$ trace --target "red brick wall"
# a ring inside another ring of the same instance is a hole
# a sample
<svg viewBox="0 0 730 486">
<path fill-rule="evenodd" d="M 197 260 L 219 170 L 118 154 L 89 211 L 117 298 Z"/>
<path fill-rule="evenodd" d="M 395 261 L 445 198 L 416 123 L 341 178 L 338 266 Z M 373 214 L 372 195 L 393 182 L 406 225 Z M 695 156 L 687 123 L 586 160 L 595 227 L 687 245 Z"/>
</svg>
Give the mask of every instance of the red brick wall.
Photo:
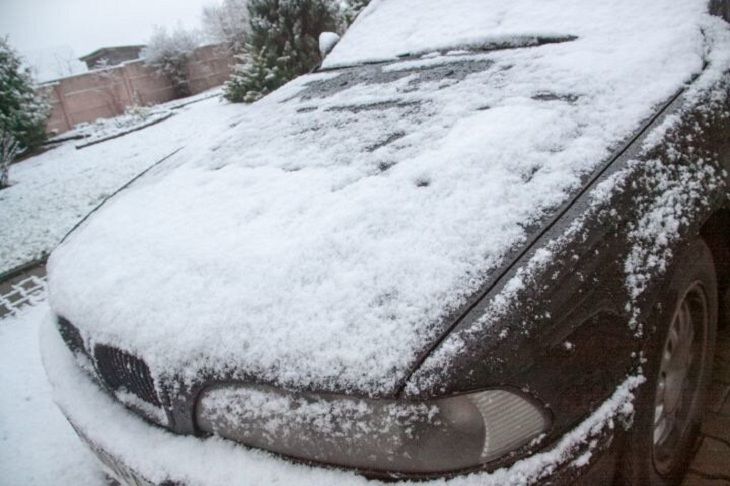
<svg viewBox="0 0 730 486">
<path fill-rule="evenodd" d="M 126 107 L 133 105 L 151 105 L 169 101 L 175 98 L 173 87 L 165 78 L 157 74 L 154 69 L 145 65 L 143 61 L 133 61 L 121 65 L 65 78 L 43 85 L 38 89 L 45 93 L 53 109 L 47 124 L 47 132 L 52 133 L 62 133 L 83 122 L 92 122 L 99 118 L 111 117 L 123 113 Z M 233 60 L 229 52 L 221 46 L 212 45 L 199 48 L 194 52 L 188 67 L 188 77 L 192 95 L 223 84 L 230 74 L 230 66 Z"/>
</svg>

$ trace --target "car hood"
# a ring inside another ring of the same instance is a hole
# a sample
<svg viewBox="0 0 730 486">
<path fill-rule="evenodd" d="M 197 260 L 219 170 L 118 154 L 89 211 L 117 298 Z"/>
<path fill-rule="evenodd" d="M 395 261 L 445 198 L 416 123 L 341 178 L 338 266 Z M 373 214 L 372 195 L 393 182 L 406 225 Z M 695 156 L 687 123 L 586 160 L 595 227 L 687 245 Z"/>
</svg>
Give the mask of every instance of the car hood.
<svg viewBox="0 0 730 486">
<path fill-rule="evenodd" d="M 317 73 L 301 77 L 250 107 L 244 106 L 230 129 L 214 140 L 193 141 L 176 156 L 177 166 L 161 176 L 148 178 L 113 199 L 54 252 L 49 261 L 50 293 L 53 310 L 75 324 L 88 343 L 110 343 L 143 358 L 155 375 L 174 374 L 193 380 L 204 369 L 208 376 L 240 370 L 253 379 L 282 386 L 370 394 L 395 394 L 418 361 L 447 331 L 450 318 L 489 281 L 513 249 L 520 246 L 581 188 L 586 178 L 666 100 L 702 69 L 704 46 L 701 25 L 709 20 L 702 2 L 615 2 L 610 21 L 597 17 L 571 41 L 481 53 L 470 52 Z"/>
</svg>

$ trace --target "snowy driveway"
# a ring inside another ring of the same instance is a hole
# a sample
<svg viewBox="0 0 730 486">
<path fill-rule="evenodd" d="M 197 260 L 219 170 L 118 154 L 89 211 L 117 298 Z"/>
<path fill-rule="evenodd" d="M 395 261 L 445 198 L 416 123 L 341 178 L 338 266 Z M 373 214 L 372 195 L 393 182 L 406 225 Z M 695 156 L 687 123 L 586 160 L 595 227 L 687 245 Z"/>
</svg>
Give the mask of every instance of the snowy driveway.
<svg viewBox="0 0 730 486">
<path fill-rule="evenodd" d="M 71 142 L 12 166 L 10 170 L 11 187 L 0 192 L 0 274 L 43 256 L 50 251 L 75 224 L 107 196 L 154 163 L 181 147 L 185 147 L 180 156 L 197 148 L 196 141 L 214 138 L 231 124 L 236 115 L 247 109 L 244 105 L 233 105 L 221 102 L 217 96 L 180 109 L 175 116 L 156 125 L 122 137 L 79 150 Z"/>
</svg>

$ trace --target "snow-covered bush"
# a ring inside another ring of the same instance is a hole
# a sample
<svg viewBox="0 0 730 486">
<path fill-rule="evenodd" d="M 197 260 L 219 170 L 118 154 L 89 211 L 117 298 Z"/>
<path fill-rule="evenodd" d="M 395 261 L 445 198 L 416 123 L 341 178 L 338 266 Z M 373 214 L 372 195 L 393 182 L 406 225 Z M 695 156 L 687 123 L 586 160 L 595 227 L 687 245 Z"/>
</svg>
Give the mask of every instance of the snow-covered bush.
<svg viewBox="0 0 730 486">
<path fill-rule="evenodd" d="M 17 154 L 19 146 L 17 141 L 11 132 L 4 129 L 0 130 L 0 189 L 7 187 L 9 184 L 9 166 Z"/>
<path fill-rule="evenodd" d="M 341 13 L 341 17 L 346 27 L 353 22 L 362 9 L 366 7 L 370 2 L 370 0 L 348 0 L 340 3 Z"/>
<path fill-rule="evenodd" d="M 168 110 L 152 107 L 148 107 L 136 105 L 126 107 L 122 114 L 111 118 L 100 118 L 92 122 L 80 123 L 74 129 L 74 134 L 89 138 L 101 138 L 116 133 L 120 133 L 143 124 L 153 115 L 156 115 L 161 112 L 167 114 Z"/>
<path fill-rule="evenodd" d="M 200 45 L 200 38 L 197 32 L 186 30 L 180 27 L 169 33 L 163 28 L 158 27 L 142 53 L 145 63 L 153 67 L 171 82 L 178 97 L 190 96 L 190 89 L 188 75 L 188 64 L 193 51 Z"/>
<path fill-rule="evenodd" d="M 340 23 L 340 15 L 341 9 L 339 3 L 331 0 L 249 0 L 250 31 L 244 55 L 239 57 L 241 63 L 234 67 L 231 77 L 224 90 L 224 95 L 228 100 L 236 102 L 247 101 L 254 101 L 293 78 L 312 70 L 320 61 L 318 38 L 323 31 L 336 31 Z"/>
<path fill-rule="evenodd" d="M 7 39 L 0 38 L 0 135 L 3 139 L 3 167 L 10 162 L 4 158 L 11 155 L 13 151 L 5 152 L 8 136 L 17 142 L 15 151 L 37 147 L 45 138 L 45 123 L 50 111 L 48 103 L 35 92 L 33 81 L 28 70 L 23 68 L 20 57 L 10 46 Z M 0 174 L 0 178 L 7 179 L 6 171 L 4 176 Z"/>
<path fill-rule="evenodd" d="M 266 51 L 246 53 L 235 56 L 239 63 L 235 66 L 231 77 L 224 86 L 224 97 L 230 101 L 251 103 L 261 98 L 281 85 L 283 77 L 279 73 L 278 65 L 269 66 L 266 60 Z"/>
<path fill-rule="evenodd" d="M 218 5 L 212 5 L 204 7 L 202 16 L 203 28 L 208 37 L 217 42 L 225 44 L 232 53 L 239 54 L 243 51 L 247 40 L 249 29 L 249 17 L 247 4 L 247 0 L 223 0 L 222 4 Z"/>
</svg>

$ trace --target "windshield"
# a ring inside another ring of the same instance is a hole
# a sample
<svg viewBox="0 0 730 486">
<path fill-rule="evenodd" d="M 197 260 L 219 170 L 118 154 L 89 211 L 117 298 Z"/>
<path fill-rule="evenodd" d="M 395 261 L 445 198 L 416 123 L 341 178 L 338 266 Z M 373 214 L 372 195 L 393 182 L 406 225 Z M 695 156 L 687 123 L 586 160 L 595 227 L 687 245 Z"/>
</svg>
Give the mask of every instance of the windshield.
<svg viewBox="0 0 730 486">
<path fill-rule="evenodd" d="M 508 2 L 500 0 L 373 0 L 358 18 L 321 66 L 325 69 L 374 62 L 386 61 L 405 57 L 457 50 L 485 50 L 509 47 L 525 47 L 573 39 L 584 35 L 609 36 L 617 34 L 626 23 L 622 20 L 642 13 L 633 0 L 617 0 L 613 2 L 594 2 L 570 0 L 512 0 Z M 647 14 L 653 9 L 643 9 Z M 664 0 L 655 0 L 658 4 Z"/>
</svg>

